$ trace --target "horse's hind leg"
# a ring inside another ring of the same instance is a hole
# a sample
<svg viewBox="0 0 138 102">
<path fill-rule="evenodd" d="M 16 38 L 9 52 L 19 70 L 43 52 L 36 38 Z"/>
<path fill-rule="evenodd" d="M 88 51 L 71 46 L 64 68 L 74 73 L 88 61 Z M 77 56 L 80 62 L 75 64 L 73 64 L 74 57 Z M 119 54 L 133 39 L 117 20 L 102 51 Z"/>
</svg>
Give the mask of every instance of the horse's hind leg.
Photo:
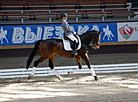
<svg viewBox="0 0 138 102">
<path fill-rule="evenodd" d="M 80 67 L 75 70 L 70 72 L 68 72 L 68 76 L 77 72 L 82 68 L 81 62 L 81 58 L 82 57 L 78 56 L 77 55 L 76 60 L 79 66 Z"/>
<path fill-rule="evenodd" d="M 59 79 L 60 80 L 64 80 L 62 78 L 59 74 L 54 68 L 53 61 L 54 63 L 54 55 L 52 55 L 49 59 L 49 66 L 51 69 Z"/>
<path fill-rule="evenodd" d="M 39 59 L 34 62 L 34 65 L 31 75 L 28 76 L 28 79 L 32 78 L 35 74 L 36 68 L 40 63 L 47 59 L 48 58 L 42 57 L 39 58 Z"/>
</svg>

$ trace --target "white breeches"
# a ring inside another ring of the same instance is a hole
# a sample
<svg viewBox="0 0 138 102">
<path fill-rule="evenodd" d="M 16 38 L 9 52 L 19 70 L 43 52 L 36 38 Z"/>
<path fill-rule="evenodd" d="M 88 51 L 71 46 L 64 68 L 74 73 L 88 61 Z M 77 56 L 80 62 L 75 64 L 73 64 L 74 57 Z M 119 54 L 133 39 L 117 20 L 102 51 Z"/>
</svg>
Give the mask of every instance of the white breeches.
<svg viewBox="0 0 138 102">
<path fill-rule="evenodd" d="M 78 40 L 71 34 L 66 37 L 70 38 L 72 41 L 76 41 L 77 44 L 78 42 Z"/>
</svg>

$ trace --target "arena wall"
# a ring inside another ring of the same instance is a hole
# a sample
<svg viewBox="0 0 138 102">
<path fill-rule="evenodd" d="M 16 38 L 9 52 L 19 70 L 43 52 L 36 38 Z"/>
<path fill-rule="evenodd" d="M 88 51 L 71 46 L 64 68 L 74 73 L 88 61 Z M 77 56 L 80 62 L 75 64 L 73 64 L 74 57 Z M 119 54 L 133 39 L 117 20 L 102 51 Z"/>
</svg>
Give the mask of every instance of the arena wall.
<svg viewBox="0 0 138 102">
<path fill-rule="evenodd" d="M 103 32 L 102 36 L 101 37 L 101 45 L 100 49 L 96 51 L 89 47 L 89 54 L 100 54 L 119 53 L 138 53 L 138 48 L 137 50 L 138 44 L 138 28 L 137 26 L 138 22 L 123 22 L 119 23 L 96 23 L 78 24 L 71 24 L 71 26 L 76 32 L 80 34 L 89 30 L 93 30 L 92 29 L 101 31 Z M 39 25 L 34 25 L 34 27 L 31 26 L 33 25 L 24 25 L 24 27 L 21 25 L 11 25 L 4 26 L 6 25 L 1 25 L 0 27 L 1 31 L 1 35 L 3 32 L 7 32 L 5 36 L 6 38 L 3 37 L 2 43 L 1 41 L 0 44 L 0 57 L 13 57 L 20 56 L 24 57 L 25 56 L 29 56 L 36 41 L 36 40 L 30 43 L 25 42 L 25 40 L 26 35 L 30 35 L 30 38 L 31 40 L 31 35 L 33 35 L 39 37 L 39 39 L 43 39 L 44 33 L 45 32 L 41 33 L 41 37 L 36 34 L 39 34 L 37 28 L 41 26 Z M 49 37 L 50 38 L 62 38 L 62 33 L 57 32 L 55 29 L 50 31 L 50 30 L 48 31 L 44 30 L 44 27 L 51 27 L 55 28 L 57 27 L 61 28 L 58 23 L 58 26 L 53 24 L 51 25 L 41 25 L 42 31 L 46 31 L 45 36 Z M 15 31 L 12 30 L 18 27 L 23 30 L 24 34 L 22 32 L 22 38 L 24 38 L 21 43 L 13 43 L 13 36 L 17 37 L 17 39 L 14 39 L 14 41 L 19 40 L 19 36 L 21 36 L 18 30 L 16 32 L 14 35 L 13 31 L 14 33 Z M 111 36 L 108 40 L 108 35 L 106 36 L 105 37 L 105 33 L 107 33 L 110 32 L 110 33 L 114 34 L 109 36 Z M 127 37 L 125 38 L 121 33 L 120 35 L 121 30 Z M 30 29 L 29 30 L 28 33 L 27 33 L 26 28 Z M 120 28 L 120 26 L 118 27 L 119 24 L 122 24 Z M 107 32 L 106 32 L 102 30 L 106 30 L 105 29 L 109 32 Z M 55 36 L 55 34 L 58 34 L 58 36 Z M 29 40 L 30 39 L 26 39 L 27 40 Z M 39 53 L 40 52 L 36 53 L 39 54 Z M 118 30 L 121 29 L 120 31 Z M 123 37 L 121 38 L 118 37 Z M 8 41 L 5 40 L 7 39 Z M 125 28 L 126 26 L 126 30 Z M 36 39 L 38 39 L 37 37 Z"/>
<path fill-rule="evenodd" d="M 63 32 L 61 24 L 44 24 L 42 25 L 38 24 L 36 25 L 0 25 L 0 39 L 1 37 L 0 44 L 0 49 L 10 49 L 29 48 L 33 48 L 34 45 L 36 41 L 41 39 L 42 40 L 53 38 L 58 39 L 62 39 L 64 32 Z M 95 30 L 103 32 L 103 33 L 101 36 L 101 45 L 123 45 L 134 44 L 138 44 L 138 26 L 137 28 L 138 22 L 121 22 L 119 23 L 86 23 L 78 24 L 80 23 L 74 24 L 70 24 L 72 30 L 76 31 L 79 35 L 86 32 L 90 30 Z"/>
</svg>

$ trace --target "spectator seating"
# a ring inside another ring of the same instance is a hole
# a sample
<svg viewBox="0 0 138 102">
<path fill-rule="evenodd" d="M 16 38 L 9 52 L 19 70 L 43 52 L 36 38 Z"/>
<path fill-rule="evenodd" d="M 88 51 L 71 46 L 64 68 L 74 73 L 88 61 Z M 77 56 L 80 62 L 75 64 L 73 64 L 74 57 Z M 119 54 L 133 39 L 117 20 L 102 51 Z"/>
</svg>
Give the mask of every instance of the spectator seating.
<svg viewBox="0 0 138 102">
<path fill-rule="evenodd" d="M 128 0 L 96 0 L 98 1 L 92 0 L 71 0 L 67 2 L 68 1 L 62 0 L 12 0 L 14 1 L 6 0 L 1 0 L 0 3 L 0 23 L 4 23 L 10 21 L 15 21 L 13 20 L 20 21 L 17 23 L 26 23 L 23 21 L 27 21 L 27 23 L 31 23 L 29 22 L 35 23 L 39 23 L 40 20 L 44 20 L 41 22 L 48 23 L 52 23 L 59 22 L 60 16 L 60 15 L 62 12 L 66 12 L 69 16 L 69 20 L 73 22 L 90 21 L 96 21 L 92 19 L 97 19 L 97 21 L 103 18 L 109 19 L 107 18 L 109 18 L 113 20 L 117 17 L 126 17 L 128 16 L 133 17 L 134 15 L 135 9 L 127 9 L 126 7 L 128 6 L 127 1 Z"/>
<path fill-rule="evenodd" d="M 33 8 L 44 8 L 53 9 L 60 8 L 64 8 L 68 7 L 69 8 L 73 8 L 78 9 L 86 7 L 99 7 L 103 8 L 108 7 L 120 7 L 118 6 L 123 7 L 129 6 L 127 4 L 127 0 L 96 0 L 98 1 L 92 0 L 69 0 L 68 2 L 64 0 L 46 0 L 48 1 L 40 0 L 24 0 L 20 1 L 14 0 L 15 1 L 6 0 L 2 1 L 2 0 L 0 2 L 0 7 L 1 9 L 12 8 L 28 9 Z"/>
</svg>

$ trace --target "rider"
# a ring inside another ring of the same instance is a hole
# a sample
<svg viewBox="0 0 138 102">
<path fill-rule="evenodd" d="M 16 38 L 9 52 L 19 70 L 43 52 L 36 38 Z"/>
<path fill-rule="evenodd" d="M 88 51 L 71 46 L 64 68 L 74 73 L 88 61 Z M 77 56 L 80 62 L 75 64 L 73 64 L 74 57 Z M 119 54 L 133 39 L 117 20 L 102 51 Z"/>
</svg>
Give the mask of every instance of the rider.
<svg viewBox="0 0 138 102">
<path fill-rule="evenodd" d="M 73 41 L 73 49 L 72 54 L 77 55 L 77 53 L 75 49 L 76 43 L 78 43 L 78 40 L 74 37 L 74 33 L 75 34 L 77 33 L 71 30 L 69 25 L 67 21 L 67 16 L 68 18 L 67 13 L 61 13 L 62 27 L 64 31 L 65 34 L 63 35 L 69 38 Z"/>
</svg>

